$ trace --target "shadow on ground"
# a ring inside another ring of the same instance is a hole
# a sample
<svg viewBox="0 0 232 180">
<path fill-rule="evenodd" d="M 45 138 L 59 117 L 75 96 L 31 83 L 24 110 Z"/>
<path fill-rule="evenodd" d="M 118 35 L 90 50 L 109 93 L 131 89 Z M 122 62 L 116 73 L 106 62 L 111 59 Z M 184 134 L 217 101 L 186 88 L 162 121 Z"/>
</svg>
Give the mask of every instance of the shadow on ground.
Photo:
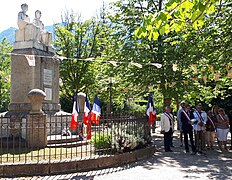
<svg viewBox="0 0 232 180">
<path fill-rule="evenodd" d="M 178 132 L 176 132 L 174 138 L 174 148 L 172 148 L 173 152 L 164 152 L 163 147 L 163 136 L 157 133 L 153 134 L 153 139 L 158 151 L 154 155 L 152 158 L 150 158 L 142 163 L 143 167 L 150 170 L 157 169 L 161 166 L 174 167 L 186 173 L 186 176 L 181 178 L 195 178 L 195 175 L 205 173 L 209 179 L 232 179 L 232 151 L 226 151 L 222 152 L 218 151 L 217 143 L 216 142 L 214 150 L 207 150 L 202 154 L 193 155 L 190 153 L 185 153 L 184 147 L 180 147 L 179 136 Z"/>
</svg>

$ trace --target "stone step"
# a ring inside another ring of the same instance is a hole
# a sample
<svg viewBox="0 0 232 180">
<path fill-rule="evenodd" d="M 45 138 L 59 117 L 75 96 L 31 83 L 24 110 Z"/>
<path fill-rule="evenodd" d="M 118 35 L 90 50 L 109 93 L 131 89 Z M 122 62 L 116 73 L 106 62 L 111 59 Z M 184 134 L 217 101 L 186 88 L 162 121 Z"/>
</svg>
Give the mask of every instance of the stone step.
<svg viewBox="0 0 232 180">
<path fill-rule="evenodd" d="M 78 140 L 80 141 L 65 143 L 50 144 L 47 145 L 48 148 L 59 148 L 63 147 L 66 148 L 77 147 L 85 145 L 88 145 L 90 142 L 90 140 L 84 140 L 82 141 Z"/>
<path fill-rule="evenodd" d="M 48 144 L 60 144 L 67 143 L 71 143 L 75 142 L 74 143 L 81 140 L 79 136 L 79 135 L 64 136 L 60 135 L 51 135 L 47 137 Z"/>
</svg>

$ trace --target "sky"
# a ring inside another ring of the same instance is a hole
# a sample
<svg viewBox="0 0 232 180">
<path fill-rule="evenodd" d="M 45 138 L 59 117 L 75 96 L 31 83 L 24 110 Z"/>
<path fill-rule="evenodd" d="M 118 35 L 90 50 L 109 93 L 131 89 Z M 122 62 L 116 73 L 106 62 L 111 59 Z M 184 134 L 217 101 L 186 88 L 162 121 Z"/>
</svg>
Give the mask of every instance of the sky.
<svg viewBox="0 0 232 180">
<path fill-rule="evenodd" d="M 27 13 L 30 17 L 30 21 L 33 21 L 35 14 L 34 16 L 36 10 L 40 10 L 42 13 L 41 19 L 45 26 L 55 24 L 53 23 L 61 22 L 61 14 L 66 10 L 71 10 L 75 13 L 81 14 L 82 17 L 86 19 L 96 15 L 103 3 L 103 0 L 3 0 L 5 1 L 1 1 L 0 20 L 0 32 L 1 32 L 11 27 L 19 28 L 17 26 L 17 16 L 19 11 L 20 13 L 21 9 L 21 4 L 25 3 L 28 4 L 28 9 Z M 105 0 L 104 1 L 107 5 L 110 1 L 111 2 L 115 0 Z"/>
</svg>

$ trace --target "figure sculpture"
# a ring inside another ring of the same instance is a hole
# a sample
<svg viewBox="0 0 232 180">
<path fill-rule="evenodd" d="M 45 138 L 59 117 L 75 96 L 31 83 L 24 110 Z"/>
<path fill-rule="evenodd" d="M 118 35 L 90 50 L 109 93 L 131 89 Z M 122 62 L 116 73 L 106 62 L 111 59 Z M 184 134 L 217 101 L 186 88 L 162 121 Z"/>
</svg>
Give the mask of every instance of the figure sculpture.
<svg viewBox="0 0 232 180">
<path fill-rule="evenodd" d="M 18 14 L 18 21 L 17 23 L 20 30 L 25 28 L 27 24 L 30 24 L 30 19 L 28 15 L 26 13 L 28 10 L 28 5 L 26 4 L 22 4 L 21 6 L 22 12 L 21 10 Z"/>
<path fill-rule="evenodd" d="M 52 35 L 51 33 L 44 29 L 44 25 L 40 19 L 42 14 L 40 10 L 36 10 L 35 13 L 35 17 L 33 21 L 33 24 L 39 28 L 40 29 L 40 33 L 39 33 L 37 38 L 38 38 L 39 41 L 48 46 L 50 46 L 51 45 Z"/>
<path fill-rule="evenodd" d="M 22 10 L 18 13 L 18 20 L 17 25 L 18 23 L 19 30 L 16 31 L 15 41 L 18 42 L 26 42 L 30 41 L 37 42 L 46 46 L 51 46 L 52 38 L 52 33 L 51 33 L 44 29 L 44 25 L 40 19 L 42 14 L 41 11 L 37 10 L 35 13 L 35 17 L 32 24 L 30 21 L 30 19 L 28 15 L 26 14 L 28 10 L 28 5 L 26 4 L 22 4 L 21 7 Z"/>
</svg>

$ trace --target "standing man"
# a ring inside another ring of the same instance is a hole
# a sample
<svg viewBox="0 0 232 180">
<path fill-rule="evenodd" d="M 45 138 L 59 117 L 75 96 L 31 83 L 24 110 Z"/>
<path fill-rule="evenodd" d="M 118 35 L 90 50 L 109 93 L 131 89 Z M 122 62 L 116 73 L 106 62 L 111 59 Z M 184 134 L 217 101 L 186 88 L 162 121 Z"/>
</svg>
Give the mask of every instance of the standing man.
<svg viewBox="0 0 232 180">
<path fill-rule="evenodd" d="M 204 150 L 205 144 L 205 127 L 207 120 L 207 116 L 206 112 L 202 110 L 202 105 L 200 102 L 197 106 L 195 111 L 194 112 L 194 117 L 197 121 L 196 125 L 195 123 L 194 126 L 195 135 L 196 147 L 196 152 L 200 153 L 200 154 L 204 153 L 202 151 Z"/>
<path fill-rule="evenodd" d="M 170 106 L 166 106 L 165 108 L 165 112 L 161 115 L 161 132 L 165 133 L 164 134 L 164 144 L 165 152 L 172 152 L 170 145 L 171 147 L 171 136 L 174 129 L 173 116 L 171 113 L 172 109 Z"/>
<path fill-rule="evenodd" d="M 194 154 L 196 150 L 194 143 L 193 136 L 193 128 L 191 123 L 191 119 L 194 119 L 194 117 L 193 113 L 190 108 L 190 105 L 188 104 L 186 104 L 185 110 L 182 110 L 181 115 L 182 128 L 184 136 L 184 142 L 186 154 L 188 151 L 189 153 L 188 135 L 190 140 L 192 151 Z"/>
<path fill-rule="evenodd" d="M 182 127 L 181 114 L 184 109 L 185 105 L 187 105 L 183 102 L 182 101 L 180 105 L 181 107 L 182 108 L 177 111 L 177 116 L 178 128 L 180 132 L 180 141 L 181 145 L 179 146 L 183 147 L 183 131 Z"/>
</svg>

